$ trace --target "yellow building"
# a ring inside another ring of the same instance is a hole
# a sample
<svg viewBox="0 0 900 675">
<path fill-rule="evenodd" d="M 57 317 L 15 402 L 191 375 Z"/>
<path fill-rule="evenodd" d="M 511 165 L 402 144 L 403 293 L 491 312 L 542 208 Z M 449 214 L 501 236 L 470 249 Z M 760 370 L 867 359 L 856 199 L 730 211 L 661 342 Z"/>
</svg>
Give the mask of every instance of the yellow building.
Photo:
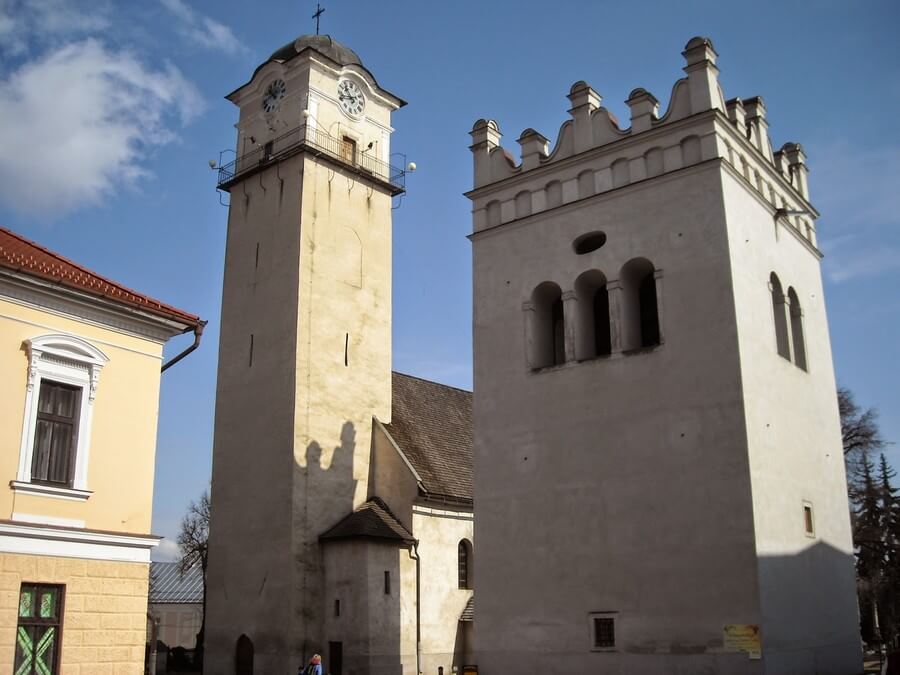
<svg viewBox="0 0 900 675">
<path fill-rule="evenodd" d="M 160 540 L 150 534 L 158 401 L 164 343 L 173 336 L 194 331 L 196 348 L 205 321 L 110 281 L 10 231 L 0 228 L 0 543 L 0 674 L 139 675 L 143 670 L 150 551 Z"/>
</svg>

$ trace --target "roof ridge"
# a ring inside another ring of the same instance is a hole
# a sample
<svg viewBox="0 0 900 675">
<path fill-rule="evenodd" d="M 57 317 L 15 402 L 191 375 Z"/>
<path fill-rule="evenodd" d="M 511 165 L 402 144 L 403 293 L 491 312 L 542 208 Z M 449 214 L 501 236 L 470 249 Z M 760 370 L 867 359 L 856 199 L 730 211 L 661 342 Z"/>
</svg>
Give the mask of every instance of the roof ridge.
<svg viewBox="0 0 900 675">
<path fill-rule="evenodd" d="M 401 372 L 396 370 L 392 370 L 392 374 L 394 374 L 435 385 L 469 394 L 473 394 L 472 390 L 459 387 L 434 380 L 430 380 L 423 377 Z"/>
<path fill-rule="evenodd" d="M 367 499 L 367 502 L 374 502 L 387 513 L 390 517 L 394 519 L 399 526 L 412 537 L 412 533 L 410 531 L 393 512 L 384 500 L 376 495 L 373 495 Z"/>
</svg>

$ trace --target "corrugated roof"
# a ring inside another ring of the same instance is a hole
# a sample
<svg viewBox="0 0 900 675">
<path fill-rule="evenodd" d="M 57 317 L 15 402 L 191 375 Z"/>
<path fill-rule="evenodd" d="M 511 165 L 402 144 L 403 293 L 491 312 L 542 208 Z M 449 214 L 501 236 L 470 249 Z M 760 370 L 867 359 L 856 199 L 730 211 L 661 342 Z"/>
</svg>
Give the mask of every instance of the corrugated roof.
<svg viewBox="0 0 900 675">
<path fill-rule="evenodd" d="M 182 575 L 177 562 L 151 562 L 149 603 L 202 603 L 203 585 L 202 572 L 199 566 L 193 566 Z"/>
<path fill-rule="evenodd" d="M 320 540 L 328 540 L 354 538 L 372 538 L 410 542 L 414 541 L 412 535 L 398 520 L 383 501 L 377 497 L 372 497 L 357 509 L 320 536 Z"/>
<path fill-rule="evenodd" d="M 392 385 L 392 422 L 385 427 L 421 477 L 425 490 L 435 496 L 448 497 L 471 502 L 473 495 L 473 441 L 472 392 L 403 374 L 394 371 Z"/>
<path fill-rule="evenodd" d="M 460 616 L 459 621 L 470 622 L 474 622 L 474 606 L 475 598 L 473 594 L 469 599 L 463 611 Z"/>
<path fill-rule="evenodd" d="M 192 326 L 202 323 L 199 317 L 169 305 L 110 280 L 52 251 L 5 228 L 0 227 L 0 267 L 30 275 L 132 307 L 136 307 L 154 314 Z"/>
</svg>

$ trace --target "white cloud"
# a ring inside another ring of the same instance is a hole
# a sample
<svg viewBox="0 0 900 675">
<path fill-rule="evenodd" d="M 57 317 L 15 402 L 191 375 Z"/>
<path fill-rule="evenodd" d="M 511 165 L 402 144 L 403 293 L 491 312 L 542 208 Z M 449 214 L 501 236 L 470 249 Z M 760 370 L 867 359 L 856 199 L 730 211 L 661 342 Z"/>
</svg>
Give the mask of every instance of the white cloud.
<svg viewBox="0 0 900 675">
<path fill-rule="evenodd" d="M 87 7 L 78 7 L 69 0 L 0 0 L 0 52 L 12 56 L 20 56 L 29 52 L 35 47 L 40 47 L 61 39 L 82 37 L 108 28 L 110 24 L 110 7 L 107 2 L 99 1 L 93 2 Z"/>
<path fill-rule="evenodd" d="M 88 39 L 51 50 L 42 57 L 23 64 L 0 83 L 0 148 L 0 199 L 19 211 L 46 217 L 57 216 L 82 206 L 95 204 L 121 187 L 130 185 L 148 173 L 143 163 L 152 147 L 171 142 L 176 137 L 170 127 L 174 117 L 185 123 L 201 112 L 203 105 L 200 95 L 172 64 L 160 69 L 149 68 L 129 52 L 112 50 L 96 39 Z"/>
<path fill-rule="evenodd" d="M 160 0 L 163 6 L 171 12 L 180 22 L 176 27 L 179 32 L 189 40 L 198 44 L 202 47 L 213 50 L 218 50 L 231 54 L 237 53 L 246 50 L 245 46 L 239 41 L 230 28 L 219 22 L 194 10 L 182 0 Z"/>
<path fill-rule="evenodd" d="M 151 557 L 153 561 L 162 562 L 174 562 L 180 559 L 181 555 L 177 543 L 172 539 L 166 538 L 161 540 L 160 544 L 151 551 Z"/>
<path fill-rule="evenodd" d="M 817 227 L 819 243 L 826 255 L 823 268 L 831 281 L 838 283 L 862 277 L 876 276 L 900 269 L 900 245 L 896 233 L 900 218 L 900 146 L 884 146 L 876 148 L 860 148 L 845 141 L 810 146 L 810 179 L 812 199 L 822 215 Z"/>
</svg>

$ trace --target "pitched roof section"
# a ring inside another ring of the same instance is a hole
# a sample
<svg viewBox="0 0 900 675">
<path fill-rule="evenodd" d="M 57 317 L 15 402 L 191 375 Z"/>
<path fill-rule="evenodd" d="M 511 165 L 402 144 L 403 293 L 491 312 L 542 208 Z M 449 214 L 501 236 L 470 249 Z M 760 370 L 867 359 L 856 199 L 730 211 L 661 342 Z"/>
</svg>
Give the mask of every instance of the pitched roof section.
<svg viewBox="0 0 900 675">
<path fill-rule="evenodd" d="M 421 477 L 424 489 L 432 496 L 445 497 L 468 502 L 473 499 L 473 441 L 472 392 L 395 372 L 393 372 L 392 421 L 385 427 Z"/>
<path fill-rule="evenodd" d="M 151 562 L 150 579 L 150 588 L 148 602 L 153 603 L 201 603 L 203 590 L 202 570 L 197 566 L 192 567 L 183 574 L 181 573 L 177 562 Z"/>
<path fill-rule="evenodd" d="M 179 323 L 195 326 L 202 322 L 199 317 L 156 300 L 106 278 L 52 251 L 5 228 L 0 227 L 0 267 L 50 281 L 69 288 L 103 298 L 117 303 L 134 307 Z"/>
<path fill-rule="evenodd" d="M 328 540 L 358 538 L 370 538 L 392 540 L 408 543 L 415 541 L 411 534 L 391 512 L 385 503 L 379 497 L 372 497 L 355 511 L 346 517 L 320 536 L 320 540 Z"/>
</svg>

